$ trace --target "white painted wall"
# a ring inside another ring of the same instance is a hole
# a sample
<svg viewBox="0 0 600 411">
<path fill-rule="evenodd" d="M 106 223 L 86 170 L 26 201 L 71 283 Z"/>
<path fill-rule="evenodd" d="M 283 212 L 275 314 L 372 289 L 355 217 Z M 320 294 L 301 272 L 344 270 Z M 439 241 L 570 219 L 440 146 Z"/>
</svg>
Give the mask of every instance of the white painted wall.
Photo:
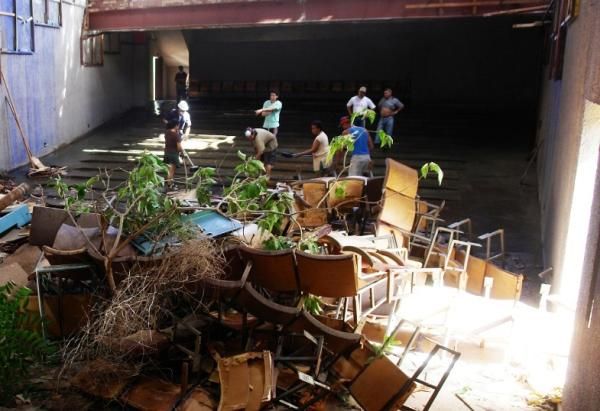
<svg viewBox="0 0 600 411">
<path fill-rule="evenodd" d="M 142 106 L 147 103 L 148 53 L 145 45 L 121 45 L 121 54 L 104 56 L 104 65 L 100 67 L 84 67 L 80 65 L 80 37 L 84 8 L 77 5 L 63 4 L 63 25 L 60 29 L 35 26 L 35 40 L 36 50 L 33 55 L 2 55 L 2 69 L 8 81 L 14 101 L 34 155 L 42 157 L 60 146 L 68 143 L 135 106 Z M 3 87 L 0 87 L 0 169 L 9 170 L 26 163 L 27 158 L 15 126 L 13 117 L 5 103 Z"/>
</svg>

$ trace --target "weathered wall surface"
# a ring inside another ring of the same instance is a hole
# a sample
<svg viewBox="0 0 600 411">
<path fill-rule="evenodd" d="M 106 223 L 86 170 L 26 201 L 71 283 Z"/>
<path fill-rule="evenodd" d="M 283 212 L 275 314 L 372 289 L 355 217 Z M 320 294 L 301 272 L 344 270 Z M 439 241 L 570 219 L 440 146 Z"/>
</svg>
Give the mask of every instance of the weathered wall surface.
<svg viewBox="0 0 600 411">
<path fill-rule="evenodd" d="M 32 55 L 2 55 L 2 68 L 10 87 L 13 98 L 34 155 L 43 156 L 59 146 L 69 142 L 134 106 L 144 105 L 147 100 L 147 86 L 148 56 L 145 46 L 122 44 L 120 54 L 104 56 L 104 67 L 84 67 L 80 65 L 80 34 L 84 7 L 63 3 L 63 24 L 62 28 L 35 27 L 36 52 Z M 0 86 L 0 169 L 12 169 L 26 162 L 27 158 L 13 118 L 4 100 L 4 89 Z"/>
<path fill-rule="evenodd" d="M 574 331 L 562 409 L 567 411 L 596 410 L 600 401 L 600 356 L 596 353 L 600 334 L 600 212 L 600 180 L 599 176 L 600 120 L 600 0 L 582 0 L 580 15 L 569 25 L 562 81 L 544 81 L 540 120 L 539 139 L 542 143 L 538 165 L 539 196 L 541 205 L 545 264 L 554 267 L 553 292 L 559 293 L 570 306 L 576 306 Z"/>
<path fill-rule="evenodd" d="M 577 297 L 578 287 L 577 266 L 573 266 L 573 253 L 569 254 L 569 249 L 583 249 L 585 242 L 585 236 L 576 234 L 586 227 L 581 227 L 583 215 L 571 211 L 582 206 L 574 196 L 574 188 L 578 174 L 595 176 L 593 171 L 583 169 L 581 162 L 587 154 L 597 152 L 598 141 L 592 137 L 582 140 L 586 102 L 590 95 L 598 70 L 592 59 L 593 54 L 598 48 L 598 40 L 594 36 L 599 27 L 600 13 L 597 0 L 583 0 L 581 7 L 581 14 L 569 27 L 564 63 L 562 81 L 548 81 L 548 75 L 544 77 L 543 93 L 541 105 L 538 140 L 541 145 L 538 164 L 540 206 L 541 204 L 545 265 L 554 267 L 553 287 L 555 291 L 565 295 L 566 299 L 574 305 Z M 587 112 L 591 113 L 589 106 Z"/>
</svg>

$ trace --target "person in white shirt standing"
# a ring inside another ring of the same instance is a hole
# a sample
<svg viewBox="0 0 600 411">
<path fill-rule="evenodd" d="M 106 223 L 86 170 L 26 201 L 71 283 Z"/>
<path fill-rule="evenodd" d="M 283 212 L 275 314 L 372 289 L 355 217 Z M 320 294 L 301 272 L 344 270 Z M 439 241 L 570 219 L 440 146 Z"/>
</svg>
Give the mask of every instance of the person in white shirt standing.
<svg viewBox="0 0 600 411">
<path fill-rule="evenodd" d="M 314 138 L 311 148 L 307 150 L 294 154 L 294 157 L 299 157 L 305 155 L 312 154 L 313 160 L 313 170 L 317 177 L 322 176 L 329 176 L 331 173 L 331 164 L 327 160 L 327 156 L 329 152 L 329 140 L 327 135 L 322 129 L 322 123 L 317 120 L 311 122 L 311 132 Z"/>
<path fill-rule="evenodd" d="M 375 109 L 376 106 L 370 98 L 366 96 L 367 90 L 365 86 L 361 86 L 358 91 L 357 95 L 353 96 L 347 103 L 347 109 L 350 116 L 354 113 L 361 113 L 368 109 Z M 358 117 L 353 124 L 359 127 L 365 127 L 364 119 Z"/>
</svg>

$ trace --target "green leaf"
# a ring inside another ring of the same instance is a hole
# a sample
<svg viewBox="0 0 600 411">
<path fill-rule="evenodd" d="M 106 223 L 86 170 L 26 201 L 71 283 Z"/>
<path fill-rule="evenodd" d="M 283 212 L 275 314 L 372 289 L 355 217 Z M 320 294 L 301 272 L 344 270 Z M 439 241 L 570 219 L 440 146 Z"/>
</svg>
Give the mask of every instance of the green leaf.
<svg viewBox="0 0 600 411">
<path fill-rule="evenodd" d="M 338 199 L 344 199 L 346 196 L 346 182 L 340 182 L 336 184 L 334 192 L 335 194 L 335 198 Z"/>
<path fill-rule="evenodd" d="M 423 164 L 420 170 L 421 178 L 426 179 L 429 172 L 429 163 L 424 163 L 426 164 Z"/>
<path fill-rule="evenodd" d="M 388 135 L 384 130 L 379 130 L 378 132 L 377 130 L 378 137 L 382 148 L 389 147 L 393 146 L 393 140 L 392 136 Z"/>
<path fill-rule="evenodd" d="M 368 123 L 373 124 L 376 118 L 376 113 L 374 110 L 368 109 L 363 112 L 363 118 L 365 118 L 370 122 Z"/>
<path fill-rule="evenodd" d="M 440 166 L 436 163 L 434 162 L 430 162 L 429 165 L 430 171 L 436 173 L 438 180 L 438 185 L 441 185 L 444 177 L 444 173 Z"/>
</svg>

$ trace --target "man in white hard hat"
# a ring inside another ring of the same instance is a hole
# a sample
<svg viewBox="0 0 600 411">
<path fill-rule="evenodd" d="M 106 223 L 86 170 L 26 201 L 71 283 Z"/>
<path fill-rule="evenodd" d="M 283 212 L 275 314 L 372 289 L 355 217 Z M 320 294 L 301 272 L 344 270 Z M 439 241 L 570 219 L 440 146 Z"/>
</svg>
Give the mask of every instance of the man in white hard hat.
<svg viewBox="0 0 600 411">
<path fill-rule="evenodd" d="M 163 123 L 167 124 L 172 121 L 176 121 L 178 125 L 180 135 L 181 135 L 184 140 L 188 139 L 192 123 L 191 118 L 189 112 L 189 104 L 185 101 L 180 101 L 177 105 L 177 107 L 169 111 L 163 118 Z"/>
<path fill-rule="evenodd" d="M 191 126 L 192 125 L 191 118 L 189 112 L 189 106 L 187 102 L 182 100 L 178 104 L 177 109 L 178 107 L 179 119 L 179 130 L 181 135 L 184 140 L 187 140 L 189 137 Z"/>
<path fill-rule="evenodd" d="M 271 132 L 262 128 L 254 128 L 248 127 L 245 131 L 244 135 L 252 142 L 255 150 L 255 157 L 264 163 L 267 175 L 270 178 L 273 165 L 276 158 L 276 152 L 278 145 L 277 137 Z"/>
</svg>

